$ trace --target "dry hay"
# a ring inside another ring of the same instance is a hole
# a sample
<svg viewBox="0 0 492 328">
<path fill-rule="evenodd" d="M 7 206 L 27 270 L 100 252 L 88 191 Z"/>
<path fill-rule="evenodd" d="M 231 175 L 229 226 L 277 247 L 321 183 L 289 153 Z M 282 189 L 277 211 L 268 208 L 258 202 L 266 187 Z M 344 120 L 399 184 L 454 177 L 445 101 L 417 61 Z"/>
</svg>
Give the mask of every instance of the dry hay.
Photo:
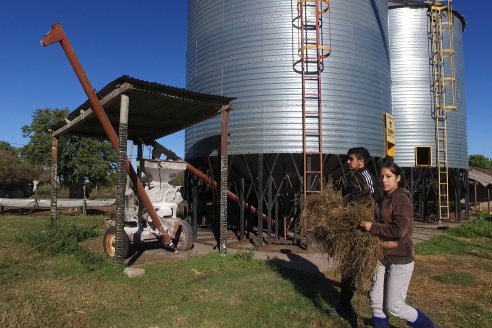
<svg viewBox="0 0 492 328">
<path fill-rule="evenodd" d="M 344 276 L 353 277 L 358 291 L 363 292 L 369 291 L 372 286 L 372 279 L 378 263 L 383 259 L 384 254 L 381 240 L 369 233 L 361 231 L 358 227 L 361 221 L 374 221 L 374 212 L 375 204 L 371 202 L 345 205 L 341 194 L 330 185 L 326 185 L 321 193 L 311 195 L 305 201 L 301 220 L 304 234 L 309 230 L 315 239 L 321 246 L 323 253 L 334 260 L 335 272 Z"/>
</svg>

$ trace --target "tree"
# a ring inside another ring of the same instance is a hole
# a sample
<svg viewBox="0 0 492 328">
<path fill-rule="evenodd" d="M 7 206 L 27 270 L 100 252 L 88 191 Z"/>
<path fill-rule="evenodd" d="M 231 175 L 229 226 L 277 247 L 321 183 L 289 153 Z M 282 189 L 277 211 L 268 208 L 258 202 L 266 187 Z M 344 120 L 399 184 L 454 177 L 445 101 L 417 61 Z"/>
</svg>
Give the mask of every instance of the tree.
<svg viewBox="0 0 492 328">
<path fill-rule="evenodd" d="M 46 109 L 37 109 L 32 116 L 33 119 L 31 125 L 26 125 L 22 127 L 22 133 L 24 138 L 28 138 L 31 140 L 21 150 L 21 156 L 34 163 L 38 163 L 47 167 L 51 164 L 51 138 L 48 130 L 54 126 L 57 123 L 63 120 L 68 114 L 68 109 Z"/>
<path fill-rule="evenodd" d="M 19 153 L 17 148 L 14 147 L 10 145 L 11 144 L 5 141 L 0 141 L 0 151 L 10 154 L 14 156 L 18 156 Z"/>
<path fill-rule="evenodd" d="M 58 141 L 58 175 L 61 181 L 68 184 L 89 182 L 106 185 L 112 183 L 115 179 L 115 170 L 117 163 L 117 158 L 116 153 L 109 142 L 94 138 L 71 135 L 62 135 Z M 68 109 L 38 109 L 33 114 L 33 119 L 32 124 L 22 127 L 23 136 L 30 139 L 29 143 L 21 149 L 21 155 L 27 159 L 48 167 L 51 163 L 51 139 L 47 129 L 53 128 L 55 124 L 63 120 L 68 115 Z"/>
<path fill-rule="evenodd" d="M 469 158 L 469 165 L 472 166 L 483 168 L 492 168 L 492 160 L 489 158 L 488 158 L 483 155 L 479 154 L 474 154 L 476 155 L 470 155 Z"/>
<path fill-rule="evenodd" d="M 62 147 L 60 150 L 61 156 L 59 156 L 59 175 L 64 183 L 84 183 L 86 180 L 96 184 L 108 185 L 114 183 L 116 178 L 117 156 L 111 144 L 107 141 L 101 140 L 94 138 L 75 136 L 71 135 L 63 139 Z"/>
<path fill-rule="evenodd" d="M 6 183 L 29 182 L 35 180 L 41 181 L 45 181 L 48 177 L 48 176 L 41 165 L 36 165 L 28 162 L 20 158 L 16 154 L 9 150 L 0 149 L 0 183 Z"/>
</svg>

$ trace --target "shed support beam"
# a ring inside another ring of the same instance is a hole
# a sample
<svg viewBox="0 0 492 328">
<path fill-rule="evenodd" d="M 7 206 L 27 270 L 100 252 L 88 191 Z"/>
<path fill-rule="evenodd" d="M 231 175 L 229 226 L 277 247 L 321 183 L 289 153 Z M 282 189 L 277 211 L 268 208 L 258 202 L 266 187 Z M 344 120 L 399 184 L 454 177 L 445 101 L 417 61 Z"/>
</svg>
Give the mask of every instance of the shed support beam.
<svg viewBox="0 0 492 328">
<path fill-rule="evenodd" d="M 51 179 L 51 218 L 54 220 L 57 216 L 57 170 L 58 148 L 58 139 L 51 133 L 51 173 L 50 171 Z"/>
<path fill-rule="evenodd" d="M 119 134 L 119 150 L 117 155 L 118 157 L 117 182 L 116 203 L 116 216 L 115 261 L 116 264 L 124 264 L 124 238 L 126 238 L 124 229 L 125 207 L 125 197 L 127 177 L 126 171 L 127 151 L 128 122 L 129 102 L 128 96 L 123 95 L 121 96 L 120 111 Z"/>
</svg>

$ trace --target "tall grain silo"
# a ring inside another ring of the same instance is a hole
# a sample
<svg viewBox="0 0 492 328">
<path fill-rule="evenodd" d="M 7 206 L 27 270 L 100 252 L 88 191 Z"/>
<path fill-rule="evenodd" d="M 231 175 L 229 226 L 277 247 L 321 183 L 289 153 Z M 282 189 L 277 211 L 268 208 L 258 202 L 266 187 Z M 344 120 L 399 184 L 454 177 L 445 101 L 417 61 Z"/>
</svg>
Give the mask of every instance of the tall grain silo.
<svg viewBox="0 0 492 328">
<path fill-rule="evenodd" d="M 434 202 L 435 196 L 428 196 L 430 189 L 435 189 L 438 173 L 436 133 L 436 122 L 433 112 L 435 107 L 434 96 L 431 87 L 433 80 L 431 33 L 430 4 L 419 1 L 390 1 L 388 14 L 391 62 L 392 90 L 392 111 L 395 121 L 396 156 L 395 161 L 401 166 L 406 168 L 412 177 L 413 189 L 419 190 L 418 198 L 423 198 L 420 208 L 421 215 L 426 216 L 426 202 Z M 446 112 L 447 144 L 447 159 L 445 164 L 449 169 L 449 187 L 450 199 L 455 199 L 457 213 L 459 206 L 459 200 L 463 198 L 462 194 L 466 184 L 468 161 L 465 94 L 464 83 L 464 51 L 462 34 L 466 24 L 464 18 L 458 12 L 453 11 L 453 42 L 456 89 L 456 110 Z M 426 148 L 431 150 L 428 160 L 429 168 L 421 167 L 417 155 L 419 151 Z M 448 62 L 446 69 L 451 69 Z M 443 47 L 449 47 L 449 39 L 447 45 Z M 417 176 L 423 177 L 420 181 Z"/>
<path fill-rule="evenodd" d="M 301 41 L 296 23 L 298 5 L 307 1 L 219 0 L 188 0 L 187 87 L 194 91 L 235 97 L 229 121 L 229 153 L 231 168 L 232 189 L 237 188 L 239 178 L 245 178 L 246 186 L 267 191 L 270 176 L 274 187 L 270 194 L 277 202 L 283 196 L 298 192 L 303 169 L 302 162 L 303 143 L 302 126 L 302 85 L 301 76 L 295 66 Z M 331 54 L 324 61 L 321 77 L 323 150 L 326 176 L 339 167 L 348 149 L 355 146 L 364 146 L 376 157 L 384 157 L 384 113 L 391 111 L 390 55 L 387 24 L 388 4 L 387 0 L 332 0 L 318 2 L 322 5 L 329 5 L 329 13 L 324 14 L 321 32 L 322 43 L 331 48 Z M 205 163 L 218 154 L 220 127 L 219 119 L 213 119 L 186 129 L 185 154 L 188 161 Z M 265 191 L 264 201 L 266 205 L 268 196 Z M 264 182 L 257 186 L 257 180 Z"/>
</svg>

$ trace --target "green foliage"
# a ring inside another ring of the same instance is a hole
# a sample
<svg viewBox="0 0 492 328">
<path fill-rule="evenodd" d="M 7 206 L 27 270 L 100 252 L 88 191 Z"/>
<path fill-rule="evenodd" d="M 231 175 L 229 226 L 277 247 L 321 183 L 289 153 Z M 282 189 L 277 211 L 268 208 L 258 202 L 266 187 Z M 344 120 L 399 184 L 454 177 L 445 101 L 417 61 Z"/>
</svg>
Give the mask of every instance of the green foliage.
<svg viewBox="0 0 492 328">
<path fill-rule="evenodd" d="M 234 257 L 234 258 L 240 261 L 252 261 L 254 258 L 255 250 L 240 250 L 232 256 Z"/>
<path fill-rule="evenodd" d="M 449 272 L 442 274 L 433 276 L 432 278 L 437 281 L 448 284 L 451 284 L 463 286 L 471 286 L 475 284 L 476 282 L 476 278 L 471 274 L 467 272 Z"/>
<path fill-rule="evenodd" d="M 492 222 L 488 221 L 480 220 L 472 220 L 474 221 L 467 222 L 458 227 L 450 229 L 448 233 L 453 236 L 469 238 L 479 238 L 483 237 L 492 239 Z"/>
<path fill-rule="evenodd" d="M 479 210 L 476 210 L 472 215 L 476 217 L 478 219 L 483 219 L 489 215 L 487 212 Z"/>
<path fill-rule="evenodd" d="M 63 141 L 59 159 L 59 175 L 65 183 L 82 183 L 87 180 L 94 184 L 108 185 L 114 183 L 116 175 L 117 159 L 116 153 L 109 142 L 93 138 L 74 136 L 67 136 Z"/>
<path fill-rule="evenodd" d="M 433 255 L 444 254 L 463 255 L 465 254 L 481 258 L 492 259 L 492 222 L 481 220 L 473 220 L 475 221 L 468 222 L 456 228 L 449 229 L 447 233 L 429 240 L 417 244 L 415 248 L 417 253 L 421 255 Z M 480 240 L 485 238 L 485 240 Z"/>
<path fill-rule="evenodd" d="M 476 155 L 470 155 L 469 158 L 469 165 L 472 166 L 483 168 L 492 168 L 492 159 L 488 158 L 483 155 L 479 154 L 474 154 Z"/>
<path fill-rule="evenodd" d="M 338 278 L 329 273 L 313 275 L 283 266 L 291 262 L 274 257 L 268 262 L 252 259 L 247 255 L 222 255 L 215 252 L 202 256 L 191 255 L 186 259 L 179 260 L 174 256 L 160 256 L 155 262 L 145 261 L 137 264 L 146 270 L 145 275 L 133 280 L 121 273 L 121 268 L 113 265 L 94 266 L 96 270 L 89 270 L 72 254 L 60 254 L 53 257 L 34 251 L 27 252 L 24 244 L 15 243 L 12 236 L 25 234 L 30 231 L 44 232 L 49 218 L 33 216 L 0 216 L 0 289 L 0 327 L 128 327 L 156 327 L 170 321 L 173 327 L 348 327 L 349 323 L 330 313 L 329 309 L 339 301 Z M 421 308 L 443 327 L 490 327 L 492 321 L 490 284 L 482 268 L 491 261 L 461 254 L 460 256 L 445 256 L 446 267 L 442 268 L 442 258 L 435 262 L 430 258 L 417 263 L 413 279 L 419 284 L 426 284 L 422 289 L 413 284 L 408 302 Z M 92 227 L 99 222 L 98 229 L 105 227 L 99 218 L 89 216 L 80 218 L 66 217 L 61 218 L 60 226 L 72 224 L 82 227 Z M 366 326 L 370 325 L 371 314 L 366 295 L 356 295 L 353 304 Z M 475 278 L 473 285 L 468 285 L 473 278 L 469 276 L 462 282 L 456 273 L 433 279 L 436 274 L 452 272 L 470 272 Z M 457 282 L 462 285 L 453 286 L 452 293 L 446 293 L 441 283 L 436 283 L 435 279 L 453 284 Z M 392 318 L 391 323 L 393 327 L 406 327 L 406 323 Z M 422 268 L 426 265 L 432 265 L 424 274 Z"/>
<path fill-rule="evenodd" d="M 13 156 L 13 157 L 17 157 L 19 154 L 19 153 L 18 149 L 10 145 L 10 143 L 4 141 L 0 141 L 0 152 L 3 152 Z"/>
<path fill-rule="evenodd" d="M 28 182 L 33 180 L 46 181 L 49 176 L 42 166 L 36 164 L 30 163 L 24 159 L 18 157 L 15 152 L 5 148 L 0 150 L 0 183 Z"/>
<path fill-rule="evenodd" d="M 184 171 L 173 178 L 169 181 L 169 184 L 173 186 L 184 186 L 184 182 L 185 176 Z"/>
<path fill-rule="evenodd" d="M 30 138 L 30 142 L 21 149 L 21 155 L 31 162 L 40 164 L 48 167 L 51 163 L 51 138 L 48 130 L 54 126 L 57 123 L 63 120 L 68 115 L 68 109 L 50 109 L 47 108 L 43 109 L 37 109 L 32 116 L 33 119 L 31 125 L 26 125 L 21 128 L 24 138 Z"/>
<path fill-rule="evenodd" d="M 92 252 L 80 246 L 80 242 L 89 239 L 97 238 L 101 234 L 93 227 L 81 227 L 74 224 L 68 224 L 60 220 L 60 218 L 55 219 L 51 219 L 43 230 L 33 231 L 19 237 L 19 241 L 27 243 L 31 247 L 30 251 L 36 251 L 49 256 L 56 256 L 62 254 L 71 255 L 88 269 L 93 270 L 102 265 L 107 261 L 100 255 Z"/>
<path fill-rule="evenodd" d="M 117 163 L 117 157 L 116 153 L 109 142 L 97 139 L 72 135 L 64 135 L 59 138 L 58 143 L 58 175 L 63 183 L 69 184 L 84 183 L 87 179 L 93 184 L 109 185 L 115 182 L 115 171 Z M 48 130 L 52 128 L 59 122 L 63 120 L 68 114 L 68 109 L 38 109 L 33 114 L 33 120 L 31 124 L 22 127 L 23 136 L 30 139 L 29 143 L 21 149 L 21 155 L 30 162 L 37 163 L 47 168 L 51 163 L 51 139 Z"/>
</svg>

